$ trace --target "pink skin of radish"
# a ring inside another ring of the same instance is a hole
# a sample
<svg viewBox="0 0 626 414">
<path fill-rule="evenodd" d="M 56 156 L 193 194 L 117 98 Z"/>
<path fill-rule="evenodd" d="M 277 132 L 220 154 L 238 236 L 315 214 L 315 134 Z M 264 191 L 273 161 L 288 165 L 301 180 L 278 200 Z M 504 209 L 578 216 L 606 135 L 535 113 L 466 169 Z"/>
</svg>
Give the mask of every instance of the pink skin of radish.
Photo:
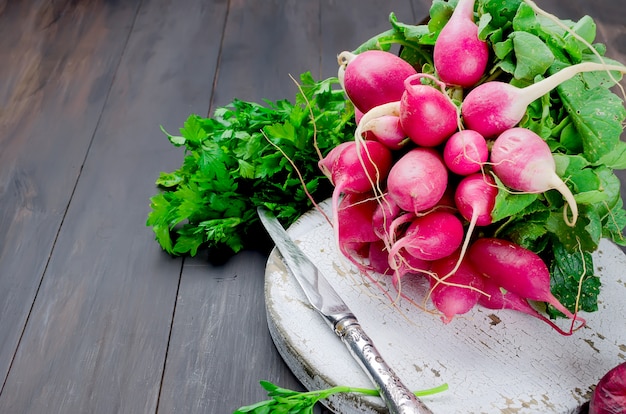
<svg viewBox="0 0 626 414">
<path fill-rule="evenodd" d="M 458 130 L 458 113 L 457 108 L 448 96 L 444 93 L 445 85 L 430 75 L 420 73 L 409 77 L 405 81 L 405 90 L 400 101 L 400 120 L 402 128 L 407 135 L 415 144 L 425 147 L 433 147 L 442 143 Z M 421 83 L 421 78 L 425 77 L 434 81 L 441 87 L 440 91 L 432 86 Z"/>
<path fill-rule="evenodd" d="M 517 125 L 525 114 L 528 105 L 548 93 L 562 83 L 570 79 L 579 73 L 597 71 L 617 71 L 626 74 L 626 67 L 613 65 L 607 65 L 591 62 L 585 62 L 567 67 L 552 75 L 534 84 L 523 88 L 519 88 L 505 82 L 495 81 L 486 82 L 477 86 L 464 97 L 461 109 L 463 120 L 468 129 L 475 130 L 486 138 L 492 138 Z"/>
<path fill-rule="evenodd" d="M 368 253 L 369 261 L 369 267 L 374 271 L 383 275 L 392 275 L 394 272 L 389 265 L 388 260 L 388 256 L 385 243 L 382 239 L 369 244 L 369 249 Z"/>
<path fill-rule="evenodd" d="M 435 150 L 428 148 L 414 148 L 405 154 L 392 166 L 387 179 L 387 188 L 389 196 L 402 210 L 416 214 L 427 210 L 437 205 L 446 190 L 448 177 L 448 172 L 440 156 Z"/>
<path fill-rule="evenodd" d="M 465 260 L 461 260 L 458 253 L 433 262 L 430 270 L 443 279 L 438 281 L 434 276 L 429 277 L 431 286 L 430 295 L 431 300 L 436 308 L 443 314 L 442 321 L 447 324 L 457 315 L 465 314 L 473 308 L 478 302 L 479 298 L 482 294 L 482 279 L 479 274 L 472 265 Z M 452 272 L 453 268 L 457 270 Z"/>
<path fill-rule="evenodd" d="M 389 256 L 395 256 L 403 249 L 410 255 L 418 259 L 430 261 L 437 260 L 450 255 L 456 251 L 460 246 L 464 237 L 464 229 L 460 220 L 456 215 L 444 210 L 434 210 L 424 215 L 416 217 L 410 224 L 406 230 L 403 236 L 396 241 L 389 252 Z"/>
<path fill-rule="evenodd" d="M 347 193 L 341 201 L 337 213 L 339 228 L 339 238 L 340 242 L 346 251 L 362 256 L 364 251 L 367 251 L 369 243 L 379 240 L 371 225 L 374 212 L 378 206 L 378 202 L 371 197 L 371 193 Z"/>
<path fill-rule="evenodd" d="M 402 211 L 398 205 L 386 194 L 379 198 L 378 204 L 372 216 L 372 225 L 374 233 L 382 240 L 392 241 L 394 237 L 391 232 L 391 226 L 394 219 L 400 215 Z"/>
<path fill-rule="evenodd" d="M 340 195 L 346 193 L 367 193 L 372 191 L 374 187 L 380 186 L 387 176 L 392 164 L 392 154 L 384 145 L 376 141 L 364 141 L 360 144 L 354 141 L 350 141 L 340 144 L 331 150 L 318 164 L 320 169 L 331 181 L 335 187 L 332 196 L 333 227 L 335 232 L 336 241 L 340 250 L 345 256 L 350 258 L 350 254 L 345 249 L 340 238 L 338 212 Z M 369 226 L 371 228 L 371 219 Z"/>
<path fill-rule="evenodd" d="M 340 66 L 339 75 L 343 80 L 343 86 L 346 93 L 354 105 L 364 113 L 379 105 L 400 100 L 404 89 L 404 79 L 418 72 L 410 64 L 393 53 L 379 50 L 368 50 L 356 55 L 349 52 L 343 52 L 337 57 Z"/>
<path fill-rule="evenodd" d="M 363 126 L 362 132 L 365 133 L 372 134 L 374 139 L 380 142 L 392 150 L 399 150 L 405 147 L 410 140 L 405 133 L 401 126 L 399 117 L 392 115 L 383 115 L 372 120 Z"/>
<path fill-rule="evenodd" d="M 478 27 L 474 21 L 474 0 L 460 0 L 449 20 L 441 31 L 434 45 L 433 58 L 435 69 L 440 79 L 447 84 L 465 87 L 471 87 L 479 81 L 485 72 L 489 59 L 489 49 L 488 44 L 478 38 Z"/>
<path fill-rule="evenodd" d="M 363 193 L 372 189 L 372 183 L 380 183 L 386 176 L 392 164 L 392 154 L 384 145 L 376 141 L 365 141 L 360 145 L 353 141 L 349 141 L 340 144 L 331 150 L 326 157 L 319 162 L 320 169 L 331 181 L 335 187 L 340 193 L 349 192 Z"/>
<path fill-rule="evenodd" d="M 480 226 L 486 226 L 493 223 L 491 213 L 493 209 L 498 191 L 495 181 L 491 176 L 480 173 L 474 173 L 463 178 L 459 183 L 455 191 L 455 203 L 460 214 L 473 225 Z M 472 230 L 468 228 L 468 233 Z"/>
<path fill-rule="evenodd" d="M 475 131 L 466 129 L 455 133 L 446 141 L 443 152 L 443 158 L 446 165 L 453 173 L 465 176 L 480 171 L 482 166 L 488 161 L 489 153 L 487 143 L 484 137 Z"/>
<path fill-rule="evenodd" d="M 541 258 L 535 253 L 509 241 L 495 238 L 479 238 L 469 247 L 467 255 L 468 259 L 481 274 L 490 279 L 494 284 L 523 298 L 535 301 L 546 302 L 572 320 L 571 332 L 573 332 L 575 320 L 581 321 L 581 327 L 585 325 L 585 320 L 575 315 L 563 306 L 550 291 L 550 274 L 547 266 Z"/>
<path fill-rule="evenodd" d="M 528 301 L 513 292 L 508 291 L 504 291 L 489 278 L 483 278 L 483 282 L 481 290 L 484 294 L 479 297 L 477 304 L 488 309 L 499 310 L 508 309 L 526 314 L 536 318 L 546 323 L 563 336 L 569 336 L 573 332 L 565 332 L 553 322 L 543 315 L 530 305 Z"/>
<path fill-rule="evenodd" d="M 493 209 L 498 191 L 495 185 L 495 180 L 490 176 L 484 175 L 480 173 L 475 173 L 463 178 L 458 184 L 455 190 L 454 197 L 454 201 L 458 211 L 462 217 L 469 221 L 464 240 L 460 249 L 459 258 L 456 267 L 451 270 L 449 274 L 441 277 L 446 277 L 454 273 L 461 264 L 461 260 L 464 259 L 473 233 L 476 226 L 485 226 L 492 223 L 491 213 Z"/>
<path fill-rule="evenodd" d="M 590 401 L 588 414 L 618 414 L 626 412 L 626 362 L 622 362 L 607 372 L 600 380 L 595 387 Z"/>
<path fill-rule="evenodd" d="M 364 115 L 362 111 L 355 107 L 354 109 L 355 113 L 355 123 L 358 125 L 360 122 L 363 116 Z"/>
<path fill-rule="evenodd" d="M 532 193 L 542 193 L 552 189 L 559 191 L 565 199 L 572 213 L 572 221 L 567 216 L 567 209 L 564 210 L 564 219 L 569 226 L 575 226 L 578 214 L 577 204 L 572 193 L 565 183 L 557 176 L 556 171 L 555 161 L 548 145 L 540 136 L 528 129 L 518 127 L 509 129 L 498 136 L 491 149 L 491 160 L 494 172 L 504 184 L 514 190 Z"/>
</svg>

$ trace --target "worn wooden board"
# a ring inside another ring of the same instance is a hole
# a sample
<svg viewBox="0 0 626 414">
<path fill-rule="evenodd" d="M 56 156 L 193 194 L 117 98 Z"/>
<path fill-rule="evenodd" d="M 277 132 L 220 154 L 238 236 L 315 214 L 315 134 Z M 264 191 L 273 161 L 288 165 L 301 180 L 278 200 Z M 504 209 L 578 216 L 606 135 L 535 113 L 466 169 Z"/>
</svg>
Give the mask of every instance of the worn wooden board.
<svg viewBox="0 0 626 414">
<path fill-rule="evenodd" d="M 609 369 L 626 360 L 626 331 L 622 322 L 626 319 L 626 285 L 623 270 L 626 266 L 626 256 L 613 244 L 603 241 L 595 255 L 595 264 L 603 282 L 599 312 L 581 315 L 587 320 L 587 326 L 568 337 L 560 335 L 538 319 L 508 311 L 494 311 L 477 308 L 445 325 L 437 316 L 427 313 L 403 299 L 393 308 L 389 299 L 344 258 L 337 253 L 331 228 L 318 212 L 310 212 L 292 227 L 290 232 L 305 252 L 321 269 L 356 315 L 387 361 L 409 388 L 415 390 L 437 386 L 445 382 L 451 387 L 447 392 L 423 399 L 435 413 L 573 413 L 588 400 L 594 385 Z M 279 254 L 274 252 L 268 260 L 265 289 L 268 319 L 273 339 L 288 365 L 308 389 L 320 389 L 340 385 L 372 388 L 371 384 L 341 342 L 312 308 L 293 277 L 287 272 Z M 341 394 L 328 400 L 329 407 L 341 414 L 385 412 L 382 400 Z M 418 303 L 427 286 L 416 279 L 403 287 L 405 293 L 417 292 Z M 387 278 L 372 275 L 393 294 Z M 570 326 L 566 320 L 557 323 L 564 328 Z"/>
</svg>

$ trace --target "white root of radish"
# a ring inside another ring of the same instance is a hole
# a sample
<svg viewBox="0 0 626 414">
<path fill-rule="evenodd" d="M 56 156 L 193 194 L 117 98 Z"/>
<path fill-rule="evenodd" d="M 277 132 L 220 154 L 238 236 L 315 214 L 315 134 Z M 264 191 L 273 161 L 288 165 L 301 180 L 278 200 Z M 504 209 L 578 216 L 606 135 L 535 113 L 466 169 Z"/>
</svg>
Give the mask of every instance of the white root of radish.
<svg viewBox="0 0 626 414">
<path fill-rule="evenodd" d="M 461 114 L 467 127 L 478 132 L 487 138 L 496 136 L 505 131 L 519 124 L 526 112 L 527 108 L 531 103 L 545 95 L 562 83 L 581 73 L 602 71 L 626 73 L 626 66 L 608 65 L 592 62 L 585 62 L 566 67 L 552 75 L 538 82 L 523 88 L 519 88 L 505 82 L 497 81 L 492 81 L 481 84 L 468 93 L 461 106 Z"/>
</svg>

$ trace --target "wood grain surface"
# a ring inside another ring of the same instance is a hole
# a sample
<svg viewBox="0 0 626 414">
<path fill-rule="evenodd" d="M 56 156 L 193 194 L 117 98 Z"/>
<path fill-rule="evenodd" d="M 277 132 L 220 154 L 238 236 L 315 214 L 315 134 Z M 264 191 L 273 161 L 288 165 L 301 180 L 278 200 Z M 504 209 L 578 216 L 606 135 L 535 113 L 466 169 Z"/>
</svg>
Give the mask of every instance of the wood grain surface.
<svg viewBox="0 0 626 414">
<path fill-rule="evenodd" d="M 266 252 L 246 251 L 218 266 L 200 256 L 194 259 L 172 258 L 161 251 L 145 221 L 159 172 L 178 168 L 182 159 L 181 150 L 172 147 L 159 128 L 176 132 L 190 113 L 206 115 L 235 98 L 250 100 L 293 98 L 297 89 L 289 76 L 309 70 L 318 78 L 336 74 L 336 54 L 388 28 L 388 15 L 392 11 L 403 21 L 419 21 L 428 14 L 429 0 L 176 0 L 32 0 L 18 1 L 0 0 L 0 149 L 0 413 L 225 413 L 266 397 L 258 382 L 262 378 L 293 389 L 301 387 L 277 353 L 267 329 L 262 289 Z M 598 39 L 606 44 L 611 57 L 626 62 L 625 2 L 610 0 L 550 0 L 537 3 L 560 17 L 577 19 L 588 13 L 598 23 Z"/>
</svg>

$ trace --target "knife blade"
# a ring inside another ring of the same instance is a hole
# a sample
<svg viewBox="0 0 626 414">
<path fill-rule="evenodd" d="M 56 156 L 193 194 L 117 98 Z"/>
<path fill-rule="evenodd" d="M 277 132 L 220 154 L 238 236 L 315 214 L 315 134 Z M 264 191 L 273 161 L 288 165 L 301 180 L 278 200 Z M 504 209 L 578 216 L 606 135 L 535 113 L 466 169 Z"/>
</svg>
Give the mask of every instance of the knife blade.
<svg viewBox="0 0 626 414">
<path fill-rule="evenodd" d="M 266 230 L 274 242 L 285 262 L 289 271 L 300 285 L 305 295 L 312 305 L 320 314 L 346 346 L 376 387 L 391 414 L 432 414 L 432 411 L 405 386 L 400 379 L 384 360 L 371 339 L 364 331 L 356 317 L 325 277 L 318 267 L 313 263 L 295 243 L 273 214 L 263 207 L 258 207 L 258 213 L 259 217 Z"/>
</svg>

